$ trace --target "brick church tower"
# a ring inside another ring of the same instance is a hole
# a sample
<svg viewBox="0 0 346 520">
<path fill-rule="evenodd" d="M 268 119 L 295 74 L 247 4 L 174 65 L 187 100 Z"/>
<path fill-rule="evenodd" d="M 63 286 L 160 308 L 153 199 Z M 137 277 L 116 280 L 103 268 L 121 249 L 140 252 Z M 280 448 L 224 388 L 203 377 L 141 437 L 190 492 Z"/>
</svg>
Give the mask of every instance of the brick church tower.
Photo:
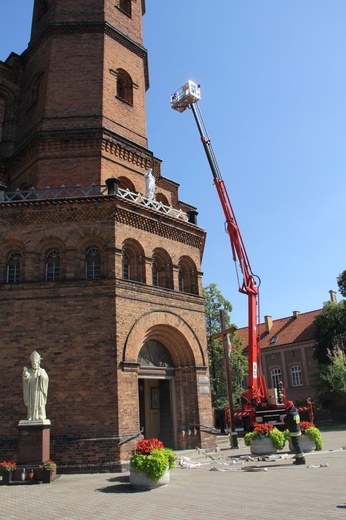
<svg viewBox="0 0 346 520">
<path fill-rule="evenodd" d="M 209 432 L 212 422 L 201 271 L 205 233 L 197 224 L 195 207 L 179 200 L 177 183 L 162 176 L 161 163 L 147 147 L 145 97 L 149 84 L 147 52 L 142 43 L 142 17 L 145 12 L 145 0 L 35 0 L 30 43 L 21 56 L 12 53 L 0 66 L 0 310 L 1 345 L 0 457 L 16 460 L 17 423 L 26 416 L 21 384 L 21 368 L 30 362 L 31 351 L 37 350 L 50 377 L 47 416 L 51 422 L 51 454 L 61 471 L 116 469 L 127 459 L 140 433 L 146 437 L 157 437 L 173 449 L 215 446 L 214 438 Z"/>
</svg>

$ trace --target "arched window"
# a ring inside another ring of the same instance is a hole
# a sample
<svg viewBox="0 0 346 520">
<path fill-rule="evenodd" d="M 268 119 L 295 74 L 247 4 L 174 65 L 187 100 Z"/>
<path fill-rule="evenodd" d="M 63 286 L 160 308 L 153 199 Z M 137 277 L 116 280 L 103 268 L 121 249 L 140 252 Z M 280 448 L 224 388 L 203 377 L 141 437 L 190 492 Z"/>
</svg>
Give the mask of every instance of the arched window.
<svg viewBox="0 0 346 520">
<path fill-rule="evenodd" d="M 291 378 L 292 386 L 294 387 L 303 386 L 303 382 L 301 366 L 297 365 L 295 366 L 291 366 L 290 370 L 291 374 Z"/>
<path fill-rule="evenodd" d="M 153 270 L 155 264 L 155 273 L 156 283 L 154 283 L 154 275 L 153 278 L 153 285 L 154 285 L 171 289 L 173 288 L 173 271 L 172 262 L 170 257 L 167 252 L 163 249 L 158 248 L 153 251 Z"/>
<path fill-rule="evenodd" d="M 124 251 L 123 253 L 122 260 L 122 275 L 123 279 L 128 280 L 130 279 L 130 265 L 129 258 L 128 254 Z"/>
<path fill-rule="evenodd" d="M 117 77 L 116 92 L 116 97 L 126 102 L 132 106 L 133 104 L 133 83 L 130 75 L 126 71 L 122 69 L 118 69 L 116 72 Z"/>
<path fill-rule="evenodd" d="M 178 273 L 179 279 L 179 290 L 180 292 L 184 292 L 184 273 L 182 268 L 180 266 L 179 271 L 179 275 Z"/>
<path fill-rule="evenodd" d="M 126 15 L 131 16 L 131 9 L 132 5 L 131 4 L 132 0 L 119 0 L 119 9 L 125 13 Z"/>
<path fill-rule="evenodd" d="M 158 269 L 157 265 L 155 261 L 153 261 L 152 264 L 152 284 L 153 286 L 157 286 L 158 284 Z"/>
<path fill-rule="evenodd" d="M 37 76 L 34 80 L 31 86 L 29 94 L 29 108 L 33 106 L 33 105 L 37 103 L 39 97 L 40 87 L 40 76 Z"/>
<path fill-rule="evenodd" d="M 183 257 L 179 262 L 179 291 L 194 294 L 198 294 L 198 287 L 197 270 L 195 264 L 191 258 L 187 257 Z"/>
<path fill-rule="evenodd" d="M 58 250 L 51 250 L 47 253 L 46 262 L 46 268 L 45 273 L 46 277 L 46 281 L 55 281 L 59 279 L 60 279 L 60 254 Z"/>
<path fill-rule="evenodd" d="M 126 177 L 121 176 L 118 178 L 120 182 L 119 187 L 121 189 L 128 190 L 133 193 L 137 193 L 136 192 L 134 185 L 131 180 L 130 180 Z"/>
<path fill-rule="evenodd" d="M 276 368 L 271 370 L 271 374 L 272 388 L 277 388 L 279 383 L 282 379 L 281 373 L 281 369 L 280 368 Z"/>
<path fill-rule="evenodd" d="M 6 270 L 6 282 L 9 283 L 19 283 L 20 279 L 20 263 L 21 257 L 20 253 L 16 252 L 10 254 L 8 258 Z"/>
<path fill-rule="evenodd" d="M 153 340 L 149 340 L 144 344 L 139 353 L 138 359 L 138 363 L 142 366 L 169 367 L 173 367 L 173 361 L 171 355 L 163 344 L 157 341 Z"/>
<path fill-rule="evenodd" d="M 101 274 L 101 260 L 100 253 L 99 249 L 95 248 L 89 248 L 86 254 L 85 271 L 85 275 L 86 279 L 96 279 L 100 278 Z"/>
<path fill-rule="evenodd" d="M 161 193 L 157 193 L 155 198 L 157 202 L 161 202 L 163 205 L 168 206 L 169 206 L 169 203 L 167 197 Z"/>
<path fill-rule="evenodd" d="M 130 239 L 125 241 L 123 248 L 123 263 L 122 267 L 123 273 L 123 279 L 139 282 L 145 283 L 145 275 L 144 252 L 142 247 L 137 241 Z"/>
</svg>

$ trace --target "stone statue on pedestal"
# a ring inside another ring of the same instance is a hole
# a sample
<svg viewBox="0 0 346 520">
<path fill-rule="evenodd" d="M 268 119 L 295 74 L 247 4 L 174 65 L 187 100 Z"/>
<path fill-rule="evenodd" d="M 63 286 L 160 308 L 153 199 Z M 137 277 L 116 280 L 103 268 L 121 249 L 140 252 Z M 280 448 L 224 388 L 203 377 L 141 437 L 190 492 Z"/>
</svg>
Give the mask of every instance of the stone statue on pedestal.
<svg viewBox="0 0 346 520">
<path fill-rule="evenodd" d="M 33 351 L 30 357 L 32 368 L 24 367 L 22 376 L 23 384 L 23 392 L 24 402 L 27 408 L 27 420 L 31 421 L 40 420 L 46 420 L 46 405 L 47 399 L 49 378 L 45 370 L 40 366 L 41 358 L 39 352 Z"/>
</svg>

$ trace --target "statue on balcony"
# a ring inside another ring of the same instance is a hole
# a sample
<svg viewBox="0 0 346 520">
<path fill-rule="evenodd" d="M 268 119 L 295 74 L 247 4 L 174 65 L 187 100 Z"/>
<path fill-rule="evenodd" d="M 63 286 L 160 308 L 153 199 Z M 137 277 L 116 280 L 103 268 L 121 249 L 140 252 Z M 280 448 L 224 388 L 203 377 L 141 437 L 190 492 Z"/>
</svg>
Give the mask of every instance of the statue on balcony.
<svg viewBox="0 0 346 520">
<path fill-rule="evenodd" d="M 155 185 L 155 179 L 152 173 L 152 168 L 149 168 L 144 175 L 144 176 L 146 180 L 146 197 L 150 199 L 153 199 L 154 197 Z"/>
</svg>

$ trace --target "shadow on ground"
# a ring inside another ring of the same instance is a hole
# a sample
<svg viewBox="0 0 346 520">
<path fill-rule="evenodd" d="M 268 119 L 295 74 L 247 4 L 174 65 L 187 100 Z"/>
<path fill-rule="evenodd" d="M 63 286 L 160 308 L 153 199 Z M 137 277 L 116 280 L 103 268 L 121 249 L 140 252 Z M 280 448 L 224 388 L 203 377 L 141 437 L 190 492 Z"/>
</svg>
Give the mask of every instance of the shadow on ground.
<svg viewBox="0 0 346 520">
<path fill-rule="evenodd" d="M 133 494 L 146 492 L 151 490 L 144 490 L 134 489 L 129 482 L 129 476 L 122 475 L 112 478 L 108 478 L 108 482 L 115 484 L 104 486 L 106 487 L 99 488 L 94 490 L 103 493 L 114 493 Z"/>
</svg>

